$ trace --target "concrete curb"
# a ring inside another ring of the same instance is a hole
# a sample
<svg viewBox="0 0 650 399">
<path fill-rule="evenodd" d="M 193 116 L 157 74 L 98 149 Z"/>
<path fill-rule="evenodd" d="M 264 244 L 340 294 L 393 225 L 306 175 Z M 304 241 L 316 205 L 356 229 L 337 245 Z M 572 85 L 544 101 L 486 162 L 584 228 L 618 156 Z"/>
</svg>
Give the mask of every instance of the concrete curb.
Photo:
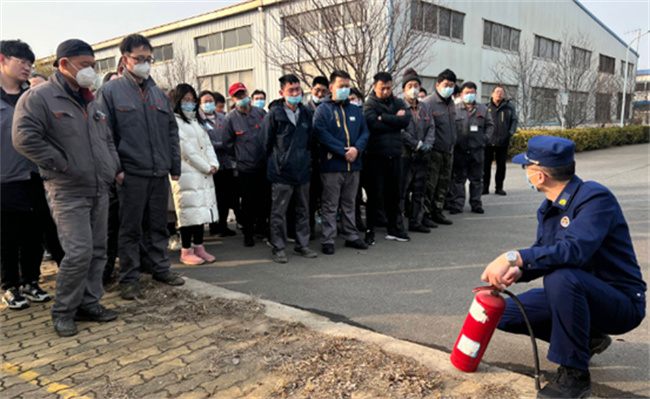
<svg viewBox="0 0 650 399">
<path fill-rule="evenodd" d="M 233 291 L 207 283 L 185 277 L 186 283 L 182 288 L 197 294 L 206 295 L 216 298 L 243 300 L 255 299 L 266 306 L 265 314 L 269 317 L 290 322 L 298 322 L 318 332 L 333 336 L 343 336 L 357 339 L 360 341 L 377 345 L 387 352 L 410 357 L 427 367 L 458 379 L 483 385 L 492 384 L 505 385 L 514 391 L 518 398 L 535 398 L 537 393 L 533 378 L 497 367 L 488 365 L 482 362 L 475 373 L 464 373 L 455 368 L 449 360 L 449 355 L 445 352 L 348 325 L 343 323 L 337 323 L 319 315 L 267 300 L 263 300 L 249 295 Z"/>
</svg>

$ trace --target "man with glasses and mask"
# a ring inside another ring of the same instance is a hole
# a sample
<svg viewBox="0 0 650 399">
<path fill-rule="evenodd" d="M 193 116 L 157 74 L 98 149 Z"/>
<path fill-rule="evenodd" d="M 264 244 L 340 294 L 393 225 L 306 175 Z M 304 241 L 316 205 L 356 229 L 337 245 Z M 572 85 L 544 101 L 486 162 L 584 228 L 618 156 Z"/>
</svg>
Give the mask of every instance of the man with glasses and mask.
<svg viewBox="0 0 650 399">
<path fill-rule="evenodd" d="M 515 282 L 528 282 L 543 276 L 543 288 L 533 289 L 518 296 L 528 315 L 536 337 L 550 343 L 548 359 L 560 365 L 557 375 L 538 393 L 538 398 L 583 398 L 591 395 L 591 383 L 589 369 L 590 358 L 606 349 L 612 341 L 606 334 L 623 334 L 637 327 L 644 318 L 646 287 L 635 254 L 628 226 L 616 197 L 605 187 L 593 181 L 585 182 L 575 175 L 574 142 L 563 138 L 537 135 L 529 140 L 527 153 L 515 156 L 512 161 L 525 167 L 527 184 L 535 191 L 543 193 L 546 197 L 537 212 L 538 225 L 536 242 L 529 248 L 502 254 L 487 266 L 480 278 L 496 287 L 503 288 Z M 528 334 L 525 321 L 515 302 L 508 297 L 505 312 L 498 325 L 498 329 L 519 334 Z"/>
<path fill-rule="evenodd" d="M 98 100 L 108 111 L 108 123 L 113 132 L 116 146 L 125 174 L 124 180 L 117 185 L 120 210 L 119 247 L 121 298 L 131 300 L 141 296 L 139 282 L 141 261 L 140 250 L 146 251 L 151 261 L 152 275 L 155 280 L 174 286 L 185 284 L 178 274 L 170 272 L 171 262 L 167 254 L 168 233 L 167 226 L 167 208 L 169 193 L 169 177 L 177 182 L 181 172 L 181 160 L 178 128 L 169 99 L 149 75 L 153 60 L 151 43 L 143 35 L 133 34 L 122 39 L 120 47 L 125 68 L 122 77 L 108 82 L 97 92 Z M 147 239 L 142 240 L 143 233 Z"/>
<path fill-rule="evenodd" d="M 81 320 L 105 322 L 116 319 L 116 314 L 98 303 L 103 294 L 102 273 L 106 260 L 108 205 L 108 187 L 114 180 L 121 184 L 124 177 L 109 127 L 105 108 L 94 100 L 89 88 L 96 82 L 94 51 L 88 44 L 80 40 L 72 39 L 58 45 L 54 66 L 59 68 L 47 82 L 25 93 L 17 103 L 11 136 L 16 150 L 37 164 L 45 184 L 50 209 L 57 225 L 60 239 L 65 255 L 60 265 L 56 286 L 56 297 L 51 311 L 55 331 L 61 336 L 75 335 L 78 331 L 74 320 Z"/>
</svg>

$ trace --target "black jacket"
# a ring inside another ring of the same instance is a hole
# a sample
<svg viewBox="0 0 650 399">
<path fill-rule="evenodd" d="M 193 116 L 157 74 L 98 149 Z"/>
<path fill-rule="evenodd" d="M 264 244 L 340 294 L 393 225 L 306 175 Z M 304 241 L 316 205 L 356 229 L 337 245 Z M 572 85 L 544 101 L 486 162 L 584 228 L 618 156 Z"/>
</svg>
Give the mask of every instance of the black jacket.
<svg viewBox="0 0 650 399">
<path fill-rule="evenodd" d="M 267 169 L 267 179 L 272 182 L 297 185 L 309 182 L 311 177 L 312 113 L 301 103 L 298 107 L 299 112 L 295 126 L 288 118 L 284 105 L 284 99 L 273 101 L 269 106 L 269 110 L 262 123 L 262 133 L 264 141 L 264 148 L 268 156 Z"/>
<path fill-rule="evenodd" d="M 518 121 L 514 105 L 510 103 L 510 100 L 506 100 L 504 99 L 497 107 L 491 99 L 486 105 L 494 123 L 494 130 L 492 135 L 488 137 L 487 146 L 501 146 L 508 147 L 510 138 L 516 133 Z"/>
<path fill-rule="evenodd" d="M 363 106 L 363 113 L 370 132 L 370 136 L 366 150 L 366 154 L 370 156 L 395 157 L 401 156 L 402 150 L 402 137 L 401 130 L 409 126 L 411 118 L 408 113 L 403 116 L 396 115 L 399 110 L 407 110 L 407 107 L 402 100 L 391 96 L 386 99 L 378 99 L 373 90 Z"/>
</svg>

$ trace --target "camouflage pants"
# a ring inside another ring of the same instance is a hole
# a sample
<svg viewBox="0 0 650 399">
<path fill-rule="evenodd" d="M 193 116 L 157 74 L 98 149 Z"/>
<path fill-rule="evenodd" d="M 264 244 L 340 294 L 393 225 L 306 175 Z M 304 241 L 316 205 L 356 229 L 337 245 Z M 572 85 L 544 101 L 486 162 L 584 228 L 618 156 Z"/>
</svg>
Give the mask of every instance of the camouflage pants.
<svg viewBox="0 0 650 399">
<path fill-rule="evenodd" d="M 436 212 L 438 213 L 442 212 L 445 198 L 450 188 L 453 162 L 453 154 L 440 152 L 432 149 L 430 156 L 426 181 L 426 188 L 424 200 L 424 207 L 425 215 L 431 215 Z"/>
</svg>

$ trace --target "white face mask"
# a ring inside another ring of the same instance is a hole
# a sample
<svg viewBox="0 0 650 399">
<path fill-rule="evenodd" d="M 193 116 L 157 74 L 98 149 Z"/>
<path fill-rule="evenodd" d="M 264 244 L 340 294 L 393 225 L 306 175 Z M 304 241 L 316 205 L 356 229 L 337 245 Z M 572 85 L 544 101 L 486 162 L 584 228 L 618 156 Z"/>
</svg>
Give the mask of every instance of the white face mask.
<svg viewBox="0 0 650 399">
<path fill-rule="evenodd" d="M 78 85 L 82 88 L 88 88 L 92 86 L 95 82 L 96 78 L 96 74 L 93 68 L 91 67 L 82 68 L 81 70 L 79 69 L 73 64 L 70 61 L 69 63 L 77 72 L 76 78 L 71 75 L 76 81 Z"/>
<path fill-rule="evenodd" d="M 407 98 L 412 99 L 410 100 L 416 99 L 418 98 L 419 90 L 418 88 L 414 88 L 407 90 L 406 93 Z"/>
<path fill-rule="evenodd" d="M 151 68 L 151 64 L 147 62 L 143 62 L 135 65 L 133 70 L 133 74 L 137 77 L 143 79 L 148 79 L 150 72 Z"/>
</svg>

